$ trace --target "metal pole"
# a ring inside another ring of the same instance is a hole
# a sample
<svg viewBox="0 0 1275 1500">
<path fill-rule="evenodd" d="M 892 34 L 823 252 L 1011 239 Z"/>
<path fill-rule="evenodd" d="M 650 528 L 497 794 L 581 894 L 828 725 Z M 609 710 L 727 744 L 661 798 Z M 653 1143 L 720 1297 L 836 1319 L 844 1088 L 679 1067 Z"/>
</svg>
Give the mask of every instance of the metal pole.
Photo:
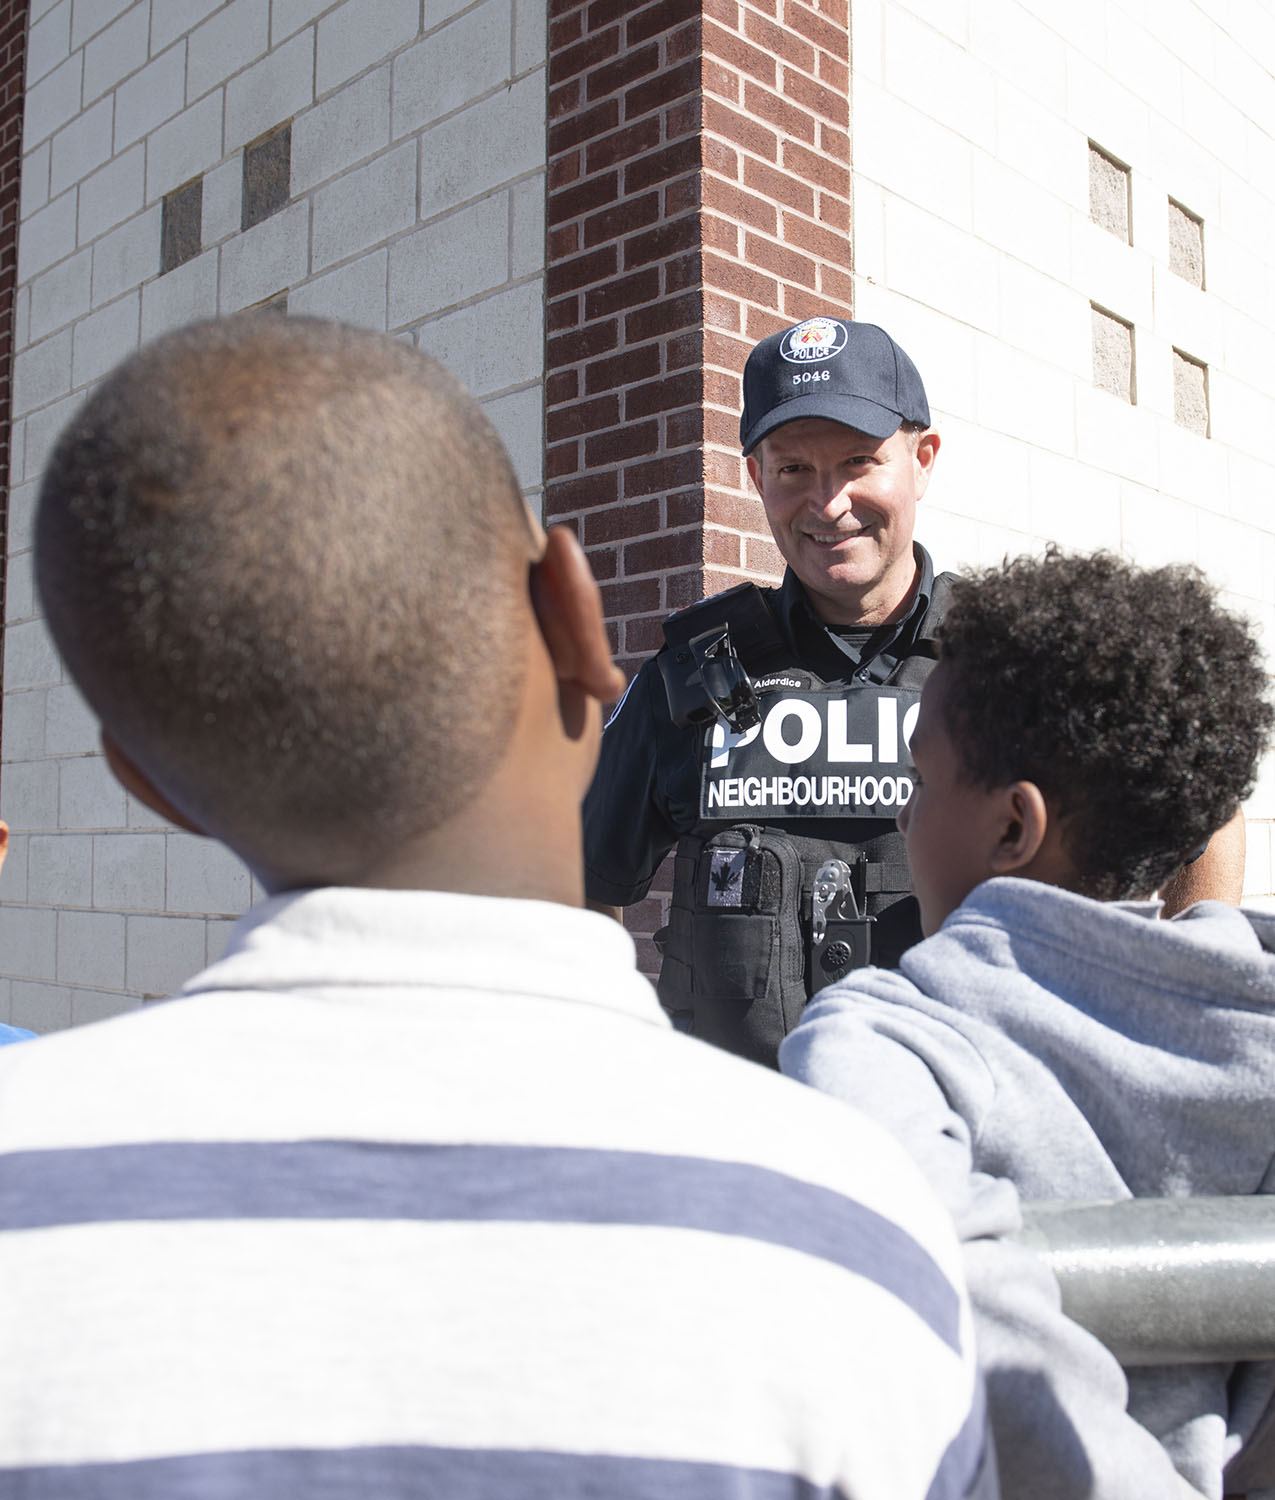
<svg viewBox="0 0 1275 1500">
<path fill-rule="evenodd" d="M 1059 1278 L 1065 1312 L 1106 1344 L 1124 1366 L 1275 1358 L 1275 1195 L 1229 1198 L 1135 1199 L 1117 1202 L 1024 1204 L 1022 1241 L 1043 1255 Z"/>
</svg>

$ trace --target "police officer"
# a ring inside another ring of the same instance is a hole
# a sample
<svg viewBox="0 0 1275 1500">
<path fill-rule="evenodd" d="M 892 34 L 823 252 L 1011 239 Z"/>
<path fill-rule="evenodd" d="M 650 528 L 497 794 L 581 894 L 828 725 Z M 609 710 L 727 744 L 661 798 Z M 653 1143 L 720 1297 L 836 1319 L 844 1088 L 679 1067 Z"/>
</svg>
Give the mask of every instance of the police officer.
<svg viewBox="0 0 1275 1500">
<path fill-rule="evenodd" d="M 678 845 L 670 922 L 656 938 L 664 953 L 659 995 L 678 1023 L 731 1050 L 773 1065 L 778 1045 L 816 989 L 863 962 L 891 965 L 921 934 L 896 815 L 912 789 L 907 742 L 922 684 L 934 661 L 933 637 L 947 585 L 913 535 L 916 506 L 926 491 L 939 445 L 919 372 L 884 329 L 828 315 L 810 318 L 760 342 L 745 363 L 741 444 L 787 570 L 778 590 L 743 584 L 676 614 L 664 626 L 666 646 L 639 671 L 606 729 L 599 768 L 585 804 L 586 891 L 592 905 L 613 909 L 640 900 L 670 846 Z"/>
</svg>

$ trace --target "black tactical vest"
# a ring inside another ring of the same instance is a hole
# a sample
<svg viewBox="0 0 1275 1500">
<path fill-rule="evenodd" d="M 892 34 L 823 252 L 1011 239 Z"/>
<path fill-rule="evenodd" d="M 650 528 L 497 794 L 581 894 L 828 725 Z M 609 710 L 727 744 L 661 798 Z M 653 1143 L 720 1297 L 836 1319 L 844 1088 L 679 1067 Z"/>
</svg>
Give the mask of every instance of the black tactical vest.
<svg viewBox="0 0 1275 1500">
<path fill-rule="evenodd" d="M 797 654 L 771 614 L 766 592 L 747 584 L 683 611 L 666 622 L 661 667 L 674 716 L 696 675 L 691 643 L 722 622 L 730 627 L 730 645 L 750 677 L 761 722 L 740 730 L 708 711 L 700 762 L 700 821 L 678 842 L 669 923 L 656 938 L 664 953 L 658 994 L 679 1025 L 728 1050 L 775 1067 L 779 1043 L 796 1024 L 808 999 L 824 985 L 869 962 L 889 967 L 921 936 L 903 842 L 894 820 L 911 793 L 912 768 L 906 747 L 922 686 L 935 660 L 933 633 L 946 598 L 947 578 L 939 575 L 925 616 L 904 656 L 872 674 L 877 681 L 828 684 L 792 660 Z"/>
</svg>

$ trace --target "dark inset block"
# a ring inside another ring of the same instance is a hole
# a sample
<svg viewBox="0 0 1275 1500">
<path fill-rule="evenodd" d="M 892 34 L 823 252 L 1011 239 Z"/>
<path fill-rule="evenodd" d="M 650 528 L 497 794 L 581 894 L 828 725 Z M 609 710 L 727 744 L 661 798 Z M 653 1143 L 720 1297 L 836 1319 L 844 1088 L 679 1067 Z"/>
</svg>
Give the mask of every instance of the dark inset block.
<svg viewBox="0 0 1275 1500">
<path fill-rule="evenodd" d="M 270 216 L 286 205 L 290 196 L 290 171 L 291 129 L 290 122 L 255 140 L 244 148 L 241 214 L 241 229 L 246 230 Z"/>
<path fill-rule="evenodd" d="M 165 195 L 162 202 L 161 239 L 161 274 L 165 274 L 197 256 L 202 248 L 202 177 L 198 177 Z"/>
</svg>

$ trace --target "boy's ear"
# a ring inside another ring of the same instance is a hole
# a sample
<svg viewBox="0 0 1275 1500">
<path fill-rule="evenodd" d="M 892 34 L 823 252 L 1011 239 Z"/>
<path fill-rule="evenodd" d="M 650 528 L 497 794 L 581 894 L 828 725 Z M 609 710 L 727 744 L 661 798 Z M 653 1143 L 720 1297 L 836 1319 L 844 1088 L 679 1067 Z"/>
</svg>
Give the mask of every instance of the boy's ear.
<svg viewBox="0 0 1275 1500">
<path fill-rule="evenodd" d="M 104 754 L 113 775 L 126 790 L 154 812 L 181 829 L 203 836 L 207 833 L 172 804 L 106 730 L 101 730 L 101 741 Z"/>
<path fill-rule="evenodd" d="M 617 700 L 625 691 L 625 677 L 612 660 L 598 587 L 574 532 L 561 525 L 547 530 L 543 555 L 531 567 L 531 602 L 562 691 L 570 689 L 603 703 Z"/>
<path fill-rule="evenodd" d="M 1024 871 L 1036 860 L 1044 845 L 1049 828 L 1049 814 L 1045 798 L 1034 782 L 1016 781 L 1003 788 L 1001 793 L 999 838 L 991 856 L 995 875 L 1010 875 Z"/>
</svg>

